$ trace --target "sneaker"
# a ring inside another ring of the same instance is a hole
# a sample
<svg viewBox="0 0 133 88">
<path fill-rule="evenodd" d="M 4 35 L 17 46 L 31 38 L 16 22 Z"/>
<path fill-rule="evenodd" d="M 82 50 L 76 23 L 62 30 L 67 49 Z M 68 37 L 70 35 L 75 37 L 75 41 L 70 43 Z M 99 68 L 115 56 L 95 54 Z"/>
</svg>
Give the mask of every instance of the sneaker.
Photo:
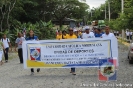
<svg viewBox="0 0 133 88">
<path fill-rule="evenodd" d="M 33 73 L 32 71 L 30 75 L 34 75 L 34 71 Z"/>
<path fill-rule="evenodd" d="M 37 72 L 40 72 L 40 69 L 38 67 Z"/>
<path fill-rule="evenodd" d="M 8 63 L 8 60 L 6 60 L 5 63 Z"/>
</svg>

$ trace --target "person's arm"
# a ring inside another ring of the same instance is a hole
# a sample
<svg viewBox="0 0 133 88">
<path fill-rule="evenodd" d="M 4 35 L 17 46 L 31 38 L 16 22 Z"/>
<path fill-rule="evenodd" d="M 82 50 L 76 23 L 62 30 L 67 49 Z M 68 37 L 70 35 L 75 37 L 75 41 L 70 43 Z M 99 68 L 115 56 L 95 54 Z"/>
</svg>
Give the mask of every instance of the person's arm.
<svg viewBox="0 0 133 88">
<path fill-rule="evenodd" d="M 17 45 L 18 41 L 16 38 L 15 45 L 15 51 L 17 51 L 18 43 Z"/>
<path fill-rule="evenodd" d="M 8 40 L 9 47 L 11 47 L 11 52 L 12 50 L 12 46 L 9 39 Z"/>
</svg>

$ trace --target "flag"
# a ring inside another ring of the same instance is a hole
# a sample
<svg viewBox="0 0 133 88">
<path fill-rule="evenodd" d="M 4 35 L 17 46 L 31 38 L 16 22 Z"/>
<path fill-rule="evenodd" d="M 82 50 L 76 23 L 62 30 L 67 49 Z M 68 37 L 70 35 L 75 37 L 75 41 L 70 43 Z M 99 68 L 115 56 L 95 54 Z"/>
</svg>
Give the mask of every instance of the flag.
<svg viewBox="0 0 133 88">
<path fill-rule="evenodd" d="M 98 73 L 99 77 L 98 77 L 100 81 L 105 81 L 116 80 L 117 76 L 116 78 L 117 74 L 116 76 L 117 72 L 117 59 L 111 58 L 107 58 L 103 59 L 99 59 L 99 68 Z"/>
<path fill-rule="evenodd" d="M 31 49 L 30 47 L 30 60 L 37 61 L 42 61 L 40 60 L 41 56 L 41 48 L 32 47 Z"/>
</svg>

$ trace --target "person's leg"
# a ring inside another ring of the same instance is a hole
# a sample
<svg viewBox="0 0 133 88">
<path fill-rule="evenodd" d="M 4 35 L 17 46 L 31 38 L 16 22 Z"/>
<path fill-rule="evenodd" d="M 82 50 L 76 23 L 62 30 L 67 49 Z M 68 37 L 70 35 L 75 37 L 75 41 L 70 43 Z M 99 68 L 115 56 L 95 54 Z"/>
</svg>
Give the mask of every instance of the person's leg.
<svg viewBox="0 0 133 88">
<path fill-rule="evenodd" d="M 23 63 L 23 56 L 22 47 L 20 50 L 20 62 Z"/>
<path fill-rule="evenodd" d="M 130 35 L 130 40 L 132 40 L 132 35 Z"/>
<path fill-rule="evenodd" d="M 37 72 L 40 72 L 40 68 L 39 69 L 38 67 Z"/>
<path fill-rule="evenodd" d="M 34 75 L 34 68 L 31 68 L 31 75 Z"/>
<path fill-rule="evenodd" d="M 20 60 L 21 56 L 21 51 L 22 50 L 18 49 L 18 54 L 20 61 L 21 64 L 21 58 Z"/>
<path fill-rule="evenodd" d="M 9 48 L 4 49 L 6 50 L 5 55 L 5 61 L 8 62 L 8 52 Z"/>
<path fill-rule="evenodd" d="M 71 68 L 71 72 L 73 75 L 77 75 L 75 73 L 75 68 Z"/>
</svg>

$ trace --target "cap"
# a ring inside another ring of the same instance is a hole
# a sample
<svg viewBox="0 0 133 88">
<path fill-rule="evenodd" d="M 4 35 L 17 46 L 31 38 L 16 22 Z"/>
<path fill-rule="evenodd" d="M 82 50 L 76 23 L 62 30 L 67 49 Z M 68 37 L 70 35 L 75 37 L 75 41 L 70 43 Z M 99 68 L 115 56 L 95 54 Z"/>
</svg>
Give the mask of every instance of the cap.
<svg viewBox="0 0 133 88">
<path fill-rule="evenodd" d="M 85 29 L 91 29 L 89 28 L 91 27 L 87 26 L 83 29 L 87 30 Z"/>
<path fill-rule="evenodd" d="M 76 32 L 77 30 L 78 29 L 74 29 L 73 32 Z"/>
</svg>

